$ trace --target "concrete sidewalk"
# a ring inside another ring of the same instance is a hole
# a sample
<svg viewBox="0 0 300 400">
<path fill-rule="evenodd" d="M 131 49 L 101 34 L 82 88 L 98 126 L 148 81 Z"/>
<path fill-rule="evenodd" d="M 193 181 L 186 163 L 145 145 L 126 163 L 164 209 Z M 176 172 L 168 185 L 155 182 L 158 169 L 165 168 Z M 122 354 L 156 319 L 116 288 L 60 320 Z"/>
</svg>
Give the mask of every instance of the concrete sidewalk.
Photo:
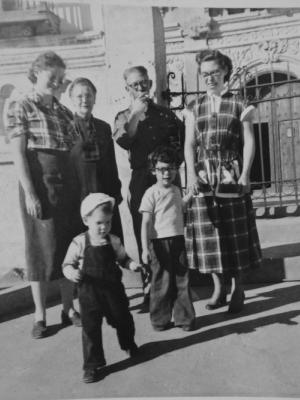
<svg viewBox="0 0 300 400">
<path fill-rule="evenodd" d="M 269 219 L 257 219 L 257 225 L 263 253 L 263 263 L 262 268 L 245 274 L 245 282 L 249 284 L 279 283 L 285 281 L 300 281 L 300 217 L 285 217 L 287 218 Z M 22 270 L 18 269 L 10 271 L 0 278 L 0 321 L 6 318 L 7 314 L 14 314 L 32 309 L 32 299 L 30 289 L 28 285 L 22 278 Z M 129 272 L 124 270 L 124 283 L 127 288 L 141 288 L 140 274 Z M 211 279 L 209 276 L 199 275 L 194 273 L 192 276 L 193 284 L 202 286 L 211 284 Z M 58 300 L 59 296 L 59 289 L 57 283 L 52 283 L 49 288 L 48 296 L 50 301 Z"/>
<path fill-rule="evenodd" d="M 107 364 L 101 381 L 91 384 L 82 383 L 81 329 L 72 327 L 61 329 L 60 322 L 60 305 L 48 308 L 47 321 L 51 334 L 46 338 L 38 340 L 31 339 L 32 315 L 25 315 L 9 319 L 1 324 L 0 337 L 0 377 L 1 399 L 10 400 L 86 399 L 88 398 L 174 396 L 215 396 L 300 397 L 299 367 L 300 363 L 299 338 L 300 308 L 300 282 L 282 282 L 284 283 L 261 286 L 247 286 L 245 308 L 242 314 L 234 316 L 227 313 L 225 307 L 211 312 L 205 309 L 206 300 L 210 293 L 210 289 L 203 287 L 192 290 L 197 319 L 197 330 L 192 332 L 184 332 L 176 327 L 164 332 L 154 332 L 151 328 L 148 314 L 140 313 L 141 291 L 137 289 L 127 290 L 136 326 L 136 341 L 141 347 L 142 355 L 135 359 L 128 359 L 125 353 L 119 349 L 115 333 L 112 328 L 104 324 L 103 331 L 104 345 Z"/>
</svg>

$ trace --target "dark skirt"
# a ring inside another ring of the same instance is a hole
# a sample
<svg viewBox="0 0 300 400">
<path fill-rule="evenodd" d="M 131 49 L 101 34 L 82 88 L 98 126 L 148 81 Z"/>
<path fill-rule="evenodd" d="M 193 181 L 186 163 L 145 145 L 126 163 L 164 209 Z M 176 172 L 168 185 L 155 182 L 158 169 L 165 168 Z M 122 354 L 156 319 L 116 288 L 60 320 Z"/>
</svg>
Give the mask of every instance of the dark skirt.
<svg viewBox="0 0 300 400">
<path fill-rule="evenodd" d="M 78 208 L 78 201 L 70 167 L 68 152 L 48 150 L 36 150 L 27 152 L 27 157 L 32 180 L 35 188 L 36 193 L 42 205 L 42 218 L 34 218 L 27 213 L 23 188 L 20 186 L 20 203 L 21 213 L 25 234 L 25 254 L 27 270 L 27 277 L 29 281 L 46 281 L 56 279 L 63 277 L 61 266 L 68 247 L 73 237 L 79 233 L 74 217 L 76 208 Z"/>
<path fill-rule="evenodd" d="M 77 182 L 77 186 L 80 194 L 80 202 L 89 194 L 92 193 L 102 192 L 114 197 L 110 190 L 103 185 L 102 173 L 103 175 L 102 166 L 103 160 L 90 161 L 88 162 L 84 160 L 82 152 L 83 143 L 79 140 L 73 148 L 71 152 L 71 158 L 73 174 Z M 122 243 L 124 242 L 123 233 L 120 214 L 118 205 L 115 204 L 112 221 L 111 233 L 115 235 L 121 239 Z M 81 220 L 77 222 L 81 225 L 81 231 L 85 231 L 86 227 Z M 111 187 L 113 188 L 115 184 L 112 180 Z M 78 216 L 80 216 L 80 205 L 78 211 Z"/>
<path fill-rule="evenodd" d="M 187 213 L 186 238 L 186 244 L 189 267 L 197 269 L 202 273 L 224 273 L 231 276 L 240 270 L 258 267 L 261 262 L 261 250 L 255 220 L 255 215 L 250 194 L 243 197 L 237 198 L 221 198 L 209 196 L 201 197 L 193 197 L 192 201 Z"/>
</svg>

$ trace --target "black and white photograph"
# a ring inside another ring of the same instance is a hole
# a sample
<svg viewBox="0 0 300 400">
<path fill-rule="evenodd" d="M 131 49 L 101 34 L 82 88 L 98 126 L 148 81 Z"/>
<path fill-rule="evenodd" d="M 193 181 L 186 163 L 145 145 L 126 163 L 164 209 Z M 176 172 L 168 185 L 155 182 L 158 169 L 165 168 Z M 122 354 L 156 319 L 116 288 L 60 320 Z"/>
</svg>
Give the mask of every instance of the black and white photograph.
<svg viewBox="0 0 300 400">
<path fill-rule="evenodd" d="M 299 364 L 300 310 L 300 8 L 297 1 L 143 0 L 0 0 L 0 386 L 0 398 L 4 400 L 133 399 L 229 399 L 300 398 Z"/>
</svg>

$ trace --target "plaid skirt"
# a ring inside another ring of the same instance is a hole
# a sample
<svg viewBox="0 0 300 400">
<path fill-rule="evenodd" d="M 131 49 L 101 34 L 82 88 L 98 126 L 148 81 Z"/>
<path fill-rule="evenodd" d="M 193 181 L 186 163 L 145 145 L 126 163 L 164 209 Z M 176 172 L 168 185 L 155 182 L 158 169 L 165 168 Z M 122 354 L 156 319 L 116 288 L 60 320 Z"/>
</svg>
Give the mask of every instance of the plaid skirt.
<svg viewBox="0 0 300 400">
<path fill-rule="evenodd" d="M 249 268 L 254 268 L 259 266 L 262 258 L 260 245 L 255 220 L 255 215 L 250 194 L 243 197 L 237 198 L 221 198 L 209 196 L 199 197 L 195 196 L 192 200 L 187 212 L 186 235 L 186 245 L 188 261 L 190 268 L 198 269 L 200 273 L 223 273 L 233 276 L 235 272 Z"/>
</svg>

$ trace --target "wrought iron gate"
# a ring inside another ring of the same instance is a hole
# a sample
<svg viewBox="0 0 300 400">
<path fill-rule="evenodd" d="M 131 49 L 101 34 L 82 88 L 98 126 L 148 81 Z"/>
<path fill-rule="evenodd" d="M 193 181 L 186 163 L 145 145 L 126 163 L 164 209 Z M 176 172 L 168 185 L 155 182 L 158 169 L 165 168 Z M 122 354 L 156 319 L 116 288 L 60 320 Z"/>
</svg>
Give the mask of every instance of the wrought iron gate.
<svg viewBox="0 0 300 400">
<path fill-rule="evenodd" d="M 288 63 L 286 63 L 284 72 L 276 70 L 276 63 L 265 65 L 265 72 L 249 71 L 246 67 L 237 69 L 231 79 L 230 83 L 231 91 L 239 92 L 247 105 L 251 104 L 255 106 L 257 111 L 253 122 L 256 145 L 256 152 L 251 173 L 251 185 L 253 192 L 253 200 L 256 207 L 265 209 L 273 207 L 299 206 L 300 186 L 300 79 L 290 72 Z M 204 92 L 199 90 L 199 82 L 197 77 L 197 90 L 187 92 L 183 73 L 180 77 L 181 91 L 171 91 L 172 81 L 178 78 L 172 71 L 168 75 L 168 88 L 163 94 L 172 110 L 182 110 L 193 99 Z"/>
</svg>

